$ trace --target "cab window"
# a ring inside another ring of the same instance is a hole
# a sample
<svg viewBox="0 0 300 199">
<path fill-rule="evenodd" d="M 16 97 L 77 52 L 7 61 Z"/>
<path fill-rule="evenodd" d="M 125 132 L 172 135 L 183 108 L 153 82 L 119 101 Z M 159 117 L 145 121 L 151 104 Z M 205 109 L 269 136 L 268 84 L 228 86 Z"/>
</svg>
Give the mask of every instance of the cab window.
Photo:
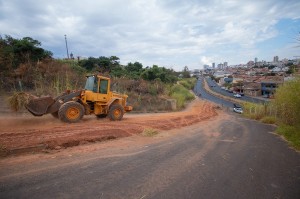
<svg viewBox="0 0 300 199">
<path fill-rule="evenodd" d="M 86 82 L 85 89 L 88 90 L 95 92 L 97 92 L 97 87 L 98 83 L 97 82 L 97 78 L 94 77 L 96 76 L 91 76 L 89 77 L 88 77 Z"/>
<path fill-rule="evenodd" d="M 100 93 L 103 94 L 107 94 L 108 86 L 108 80 L 102 79 L 100 81 Z"/>
</svg>

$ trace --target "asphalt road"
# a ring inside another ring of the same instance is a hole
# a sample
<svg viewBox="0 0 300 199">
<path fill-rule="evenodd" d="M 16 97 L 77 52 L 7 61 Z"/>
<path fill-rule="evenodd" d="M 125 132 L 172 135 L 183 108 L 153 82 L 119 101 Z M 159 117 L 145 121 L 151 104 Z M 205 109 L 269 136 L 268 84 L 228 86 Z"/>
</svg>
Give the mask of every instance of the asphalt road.
<svg viewBox="0 0 300 199">
<path fill-rule="evenodd" d="M 38 158 L 34 161 L 17 161 L 12 166 L 1 160 L 0 169 L 0 198 L 85 198 L 126 198 L 149 199 L 170 198 L 174 199 L 191 198 L 226 198 L 230 199 L 239 198 L 287 198 L 295 199 L 300 198 L 300 154 L 289 148 L 280 137 L 271 133 L 275 127 L 231 115 L 225 114 L 206 122 L 197 124 L 174 132 L 166 132 L 154 138 L 145 138 L 148 142 L 137 142 L 135 137 L 125 138 L 125 141 L 118 140 L 109 143 L 117 142 L 114 147 L 107 147 L 87 153 L 75 153 L 63 156 L 52 154 L 42 158 Z"/>
<path fill-rule="evenodd" d="M 229 101 L 227 101 L 223 99 L 219 98 L 209 94 L 205 89 L 204 89 L 202 84 L 203 84 L 202 80 L 204 79 L 200 78 L 196 83 L 196 84 L 193 91 L 194 91 L 195 94 L 203 99 L 214 102 L 215 103 L 225 107 L 233 108 L 233 103 Z"/>
<path fill-rule="evenodd" d="M 222 89 L 221 88 L 217 83 L 210 78 L 208 78 L 206 79 L 208 84 L 212 90 L 223 95 L 228 96 L 234 98 L 233 93 L 230 93 Z M 264 103 L 268 102 L 266 100 L 262 100 L 257 98 L 255 98 L 248 96 L 242 96 L 242 97 L 238 99 L 246 101 L 248 102 L 259 103 Z"/>
</svg>

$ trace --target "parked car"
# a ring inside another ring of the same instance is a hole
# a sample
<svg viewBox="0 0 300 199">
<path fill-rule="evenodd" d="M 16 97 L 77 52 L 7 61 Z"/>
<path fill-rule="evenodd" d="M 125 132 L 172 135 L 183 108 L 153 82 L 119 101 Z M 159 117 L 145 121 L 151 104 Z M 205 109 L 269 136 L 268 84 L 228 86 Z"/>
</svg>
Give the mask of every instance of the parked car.
<svg viewBox="0 0 300 199">
<path fill-rule="evenodd" d="M 236 98 L 241 98 L 241 95 L 237 93 L 237 94 L 232 95 Z"/>
<path fill-rule="evenodd" d="M 233 112 L 234 110 L 234 112 L 242 114 L 243 112 L 243 111 L 242 107 L 236 104 L 234 104 Z"/>
</svg>

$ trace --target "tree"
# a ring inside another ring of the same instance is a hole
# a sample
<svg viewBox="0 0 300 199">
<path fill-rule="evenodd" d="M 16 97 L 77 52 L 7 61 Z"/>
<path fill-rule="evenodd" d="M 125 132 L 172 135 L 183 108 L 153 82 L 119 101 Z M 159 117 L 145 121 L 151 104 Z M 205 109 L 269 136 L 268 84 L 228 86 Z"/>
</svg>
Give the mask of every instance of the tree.
<svg viewBox="0 0 300 199">
<path fill-rule="evenodd" d="M 189 66 L 185 66 L 182 72 L 183 79 L 184 78 L 190 78 L 191 77 L 190 74 L 188 67 Z"/>
<path fill-rule="evenodd" d="M 289 65 L 288 68 L 289 68 L 287 72 L 285 73 L 290 74 L 292 74 L 296 72 L 296 66 L 292 64 L 293 65 Z"/>
<path fill-rule="evenodd" d="M 40 47 L 42 43 L 29 37 L 25 37 L 21 39 L 16 39 L 8 35 L 5 35 L 4 38 L 0 35 L 0 83 L 1 87 L 7 90 L 13 88 L 17 78 L 18 80 L 18 84 L 21 84 L 21 80 L 23 80 L 27 78 L 29 83 L 33 84 L 33 78 L 32 80 L 33 73 L 38 73 L 41 69 L 38 63 L 39 61 L 50 60 L 52 57 L 52 52 L 51 52 Z"/>
<path fill-rule="evenodd" d="M 5 60 L 1 59 L 1 61 L 8 62 L 6 61 L 10 62 L 11 67 L 16 68 L 22 63 L 35 62 L 39 60 L 42 60 L 46 58 L 52 58 L 52 52 L 45 50 L 44 49 L 40 47 L 42 43 L 37 40 L 35 40 L 30 37 L 25 37 L 21 39 L 15 39 L 8 35 L 6 35 L 4 39 L 0 36 L 0 48 L 1 57 L 7 57 L 9 58 Z"/>
<path fill-rule="evenodd" d="M 158 80 L 156 81 L 161 81 L 165 83 L 172 83 L 176 81 L 177 79 L 177 78 L 173 70 L 164 68 L 165 67 L 158 67 L 157 65 L 153 65 L 153 67 L 149 67 L 145 69 L 141 75 L 141 76 L 144 80 L 151 81 Z"/>
<path fill-rule="evenodd" d="M 110 60 L 110 64 L 112 67 L 112 68 L 116 66 L 120 66 L 119 59 L 120 61 L 119 57 L 115 56 L 112 56 L 108 59 Z"/>
<path fill-rule="evenodd" d="M 100 58 L 89 57 L 87 60 L 83 60 L 79 61 L 79 65 L 89 71 L 96 70 L 102 73 L 109 73 L 116 68 L 117 68 L 118 71 L 120 69 L 119 58 L 116 56 L 107 57 L 103 56 L 98 57 Z"/>
<path fill-rule="evenodd" d="M 91 71 L 97 64 L 96 58 L 92 57 L 90 57 L 86 60 L 81 60 L 79 61 L 79 65 L 89 71 Z"/>
<path fill-rule="evenodd" d="M 141 74 L 143 70 L 143 66 L 142 64 L 138 62 L 132 63 L 131 62 L 129 63 L 125 66 L 126 73 L 129 78 L 135 79 L 139 79 Z"/>
</svg>

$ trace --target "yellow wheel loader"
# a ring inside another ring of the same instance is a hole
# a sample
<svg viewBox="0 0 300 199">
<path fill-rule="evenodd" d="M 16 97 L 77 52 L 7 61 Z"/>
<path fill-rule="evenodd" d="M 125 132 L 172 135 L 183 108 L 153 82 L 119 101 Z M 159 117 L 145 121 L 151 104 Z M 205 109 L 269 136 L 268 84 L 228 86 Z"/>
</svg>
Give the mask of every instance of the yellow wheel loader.
<svg viewBox="0 0 300 199">
<path fill-rule="evenodd" d="M 132 106 L 127 106 L 126 102 L 128 97 L 129 96 L 110 91 L 110 78 L 98 75 L 93 75 L 91 76 L 87 76 L 86 84 L 84 90 L 74 91 L 67 91 L 54 99 L 51 97 L 43 97 L 30 99 L 27 105 L 25 105 L 26 109 L 35 116 L 41 116 L 49 113 L 56 117 L 65 122 L 72 123 L 78 122 L 85 115 L 94 114 L 98 117 L 104 117 L 108 116 L 112 120 L 122 120 L 124 113 L 129 112 L 133 109 Z"/>
</svg>

